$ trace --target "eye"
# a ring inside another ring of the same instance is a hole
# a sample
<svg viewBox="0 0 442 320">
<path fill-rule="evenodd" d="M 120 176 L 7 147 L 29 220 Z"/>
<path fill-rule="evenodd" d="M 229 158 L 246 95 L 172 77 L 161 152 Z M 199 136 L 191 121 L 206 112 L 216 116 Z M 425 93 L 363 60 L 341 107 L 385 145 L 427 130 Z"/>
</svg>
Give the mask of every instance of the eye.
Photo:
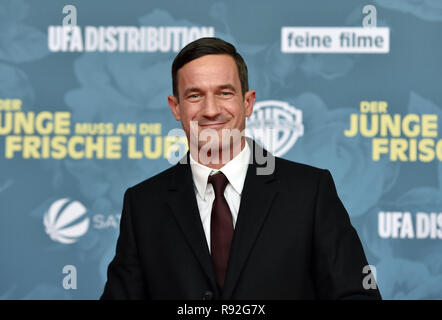
<svg viewBox="0 0 442 320">
<path fill-rule="evenodd" d="M 230 92 L 221 92 L 221 95 L 224 96 L 229 96 L 233 94 Z"/>
<path fill-rule="evenodd" d="M 192 99 L 196 99 L 200 97 L 200 95 L 195 93 L 195 94 L 190 95 L 189 98 Z"/>
</svg>

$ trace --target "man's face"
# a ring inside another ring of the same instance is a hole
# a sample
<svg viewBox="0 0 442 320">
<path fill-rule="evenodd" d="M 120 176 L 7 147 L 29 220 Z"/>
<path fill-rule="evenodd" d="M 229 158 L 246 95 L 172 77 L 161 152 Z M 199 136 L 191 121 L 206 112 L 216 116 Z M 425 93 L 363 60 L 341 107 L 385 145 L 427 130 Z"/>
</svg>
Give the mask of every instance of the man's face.
<svg viewBox="0 0 442 320">
<path fill-rule="evenodd" d="M 193 60 L 179 69 L 177 75 L 179 100 L 174 96 L 169 96 L 168 101 L 176 120 L 181 121 L 184 130 L 187 136 L 190 141 L 191 131 L 190 121 L 197 121 L 198 136 L 206 129 L 213 129 L 218 133 L 219 139 L 219 149 L 223 149 L 221 142 L 226 145 L 222 138 L 222 129 L 238 129 L 241 133 L 245 128 L 245 118 L 251 115 L 256 97 L 255 91 L 251 90 L 242 95 L 240 79 L 239 78 L 238 69 L 234 60 L 231 56 L 223 54 L 217 55 L 211 54 Z M 206 142 L 200 140 L 197 146 L 202 147 Z M 191 133 L 196 136 L 196 131 Z"/>
</svg>

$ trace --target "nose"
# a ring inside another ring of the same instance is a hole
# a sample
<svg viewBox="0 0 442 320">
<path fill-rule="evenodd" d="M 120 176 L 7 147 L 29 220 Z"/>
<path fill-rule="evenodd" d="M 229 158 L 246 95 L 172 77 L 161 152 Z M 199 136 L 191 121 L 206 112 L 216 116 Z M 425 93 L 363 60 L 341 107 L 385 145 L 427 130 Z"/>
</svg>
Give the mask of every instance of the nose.
<svg viewBox="0 0 442 320">
<path fill-rule="evenodd" d="M 216 102 L 216 97 L 213 95 L 207 95 L 205 100 L 204 107 L 204 111 L 203 115 L 207 118 L 214 118 L 220 114 L 221 110 L 221 109 L 217 101 Z"/>
</svg>

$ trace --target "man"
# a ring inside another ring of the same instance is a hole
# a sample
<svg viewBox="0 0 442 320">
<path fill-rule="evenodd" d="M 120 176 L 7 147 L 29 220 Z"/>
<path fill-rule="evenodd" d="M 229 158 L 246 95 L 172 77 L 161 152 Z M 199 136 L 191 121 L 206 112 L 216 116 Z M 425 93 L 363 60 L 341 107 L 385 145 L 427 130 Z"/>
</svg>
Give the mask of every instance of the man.
<svg viewBox="0 0 442 320">
<path fill-rule="evenodd" d="M 108 279 L 101 299 L 322 299 L 381 298 L 377 289 L 364 289 L 364 268 L 368 265 L 360 241 L 338 196 L 331 176 L 328 171 L 274 157 L 251 140 L 244 138 L 245 118 L 252 114 L 256 93 L 248 88 L 246 64 L 231 44 L 216 38 L 202 38 L 191 43 L 181 50 L 172 64 L 173 95 L 168 97 L 168 103 L 176 120 L 180 121 L 188 139 L 190 151 L 182 161 L 171 168 L 127 190 L 125 194 L 119 237 L 115 257 L 108 267 Z"/>
</svg>

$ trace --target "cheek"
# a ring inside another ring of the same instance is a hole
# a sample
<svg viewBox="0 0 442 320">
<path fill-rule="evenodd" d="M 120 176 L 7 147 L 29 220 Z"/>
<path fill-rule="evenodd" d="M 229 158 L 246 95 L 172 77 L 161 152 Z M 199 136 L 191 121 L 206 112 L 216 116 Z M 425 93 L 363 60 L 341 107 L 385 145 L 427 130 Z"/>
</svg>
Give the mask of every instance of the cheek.
<svg viewBox="0 0 442 320">
<path fill-rule="evenodd" d="M 243 117 L 244 119 L 245 113 L 244 106 L 241 104 L 234 104 L 236 105 L 231 105 L 228 110 L 230 114 L 234 117 L 236 122 L 241 121 Z"/>
<path fill-rule="evenodd" d="M 197 114 L 198 110 L 194 105 L 184 105 L 181 110 L 181 115 L 182 119 L 188 122 L 193 119 L 194 119 Z"/>
<path fill-rule="evenodd" d="M 184 105 L 181 111 L 181 118 L 182 126 L 184 127 L 185 131 L 189 132 L 190 131 L 191 123 L 192 120 L 197 121 L 199 108 L 197 106 L 193 105 Z"/>
</svg>

